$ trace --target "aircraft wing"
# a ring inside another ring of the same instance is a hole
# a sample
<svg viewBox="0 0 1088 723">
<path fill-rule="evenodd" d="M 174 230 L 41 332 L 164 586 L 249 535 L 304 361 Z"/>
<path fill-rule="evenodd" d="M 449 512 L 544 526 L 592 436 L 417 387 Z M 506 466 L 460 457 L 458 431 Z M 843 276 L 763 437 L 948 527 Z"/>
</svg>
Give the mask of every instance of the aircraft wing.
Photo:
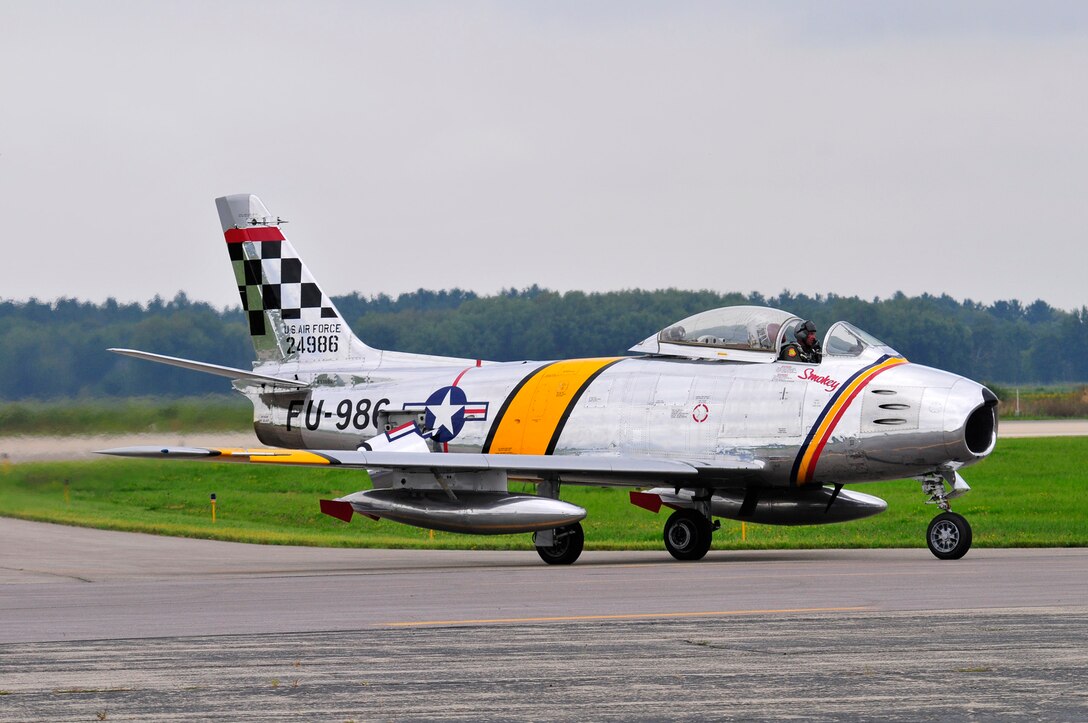
<svg viewBox="0 0 1088 723">
<path fill-rule="evenodd" d="M 574 484 L 640 486 L 650 482 L 682 482 L 687 488 L 741 482 L 758 477 L 764 466 L 762 461 L 726 457 L 714 465 L 666 458 L 595 455 L 542 455 L 368 451 L 172 447 L 141 446 L 101 450 L 102 454 L 127 457 L 313 466 L 333 466 L 350 469 L 389 470 L 442 473 L 466 473 L 503 469 L 511 478 L 534 480 L 553 479 Z"/>
</svg>

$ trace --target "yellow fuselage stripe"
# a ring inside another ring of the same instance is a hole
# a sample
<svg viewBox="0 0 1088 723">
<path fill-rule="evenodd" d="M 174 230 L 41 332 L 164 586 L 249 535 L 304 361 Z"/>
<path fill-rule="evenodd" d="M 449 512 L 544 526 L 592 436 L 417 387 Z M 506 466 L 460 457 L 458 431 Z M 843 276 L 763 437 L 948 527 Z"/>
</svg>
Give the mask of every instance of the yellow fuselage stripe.
<svg viewBox="0 0 1088 723">
<path fill-rule="evenodd" d="M 579 393 L 590 380 L 607 366 L 616 362 L 620 358 L 599 358 L 556 362 L 537 370 L 516 391 L 501 417 L 495 422 L 496 426 L 488 451 L 498 454 L 546 454 L 561 424 L 566 418 Z"/>
</svg>

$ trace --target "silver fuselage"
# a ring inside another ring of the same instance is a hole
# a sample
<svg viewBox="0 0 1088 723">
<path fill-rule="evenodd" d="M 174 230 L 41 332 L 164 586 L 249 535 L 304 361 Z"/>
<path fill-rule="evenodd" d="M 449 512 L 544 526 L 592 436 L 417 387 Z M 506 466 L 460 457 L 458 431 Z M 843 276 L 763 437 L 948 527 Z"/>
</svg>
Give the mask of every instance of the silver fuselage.
<svg viewBox="0 0 1088 723">
<path fill-rule="evenodd" d="M 429 415 L 426 403 L 440 389 L 459 388 L 445 410 L 445 429 L 433 438 L 434 451 L 577 455 L 587 454 L 681 459 L 712 468 L 751 462 L 750 482 L 766 486 L 791 486 L 821 483 L 852 483 L 904 478 L 972 464 L 989 454 L 997 437 L 992 393 L 971 380 L 869 349 L 859 357 L 826 356 L 820 365 L 791 362 L 739 363 L 655 357 L 637 357 L 559 362 L 477 363 L 471 360 L 449 366 L 398 367 L 394 364 L 347 375 L 332 369 L 309 373 L 325 383 L 311 390 L 260 394 L 248 389 L 255 406 L 255 430 L 263 443 L 299 449 L 356 449 L 362 442 L 405 421 L 442 423 L 443 414 Z M 260 371 L 283 374 L 283 368 L 268 366 Z"/>
</svg>

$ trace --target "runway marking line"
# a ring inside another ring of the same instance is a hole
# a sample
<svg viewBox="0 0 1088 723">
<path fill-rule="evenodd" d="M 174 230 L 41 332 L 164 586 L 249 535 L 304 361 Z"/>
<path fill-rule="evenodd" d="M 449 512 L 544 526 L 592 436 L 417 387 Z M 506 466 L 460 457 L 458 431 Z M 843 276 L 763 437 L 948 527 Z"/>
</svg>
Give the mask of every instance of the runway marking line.
<svg viewBox="0 0 1088 723">
<path fill-rule="evenodd" d="M 559 616 L 508 618 L 392 622 L 385 623 L 385 627 L 418 627 L 452 625 L 533 623 L 542 622 L 569 622 L 603 620 L 629 620 L 663 618 L 674 618 L 732 616 L 763 614 L 782 614 L 828 612 L 858 612 L 872 610 L 870 606 L 856 606 L 854 607 L 828 607 L 719 611 L 610 614 Z"/>
</svg>

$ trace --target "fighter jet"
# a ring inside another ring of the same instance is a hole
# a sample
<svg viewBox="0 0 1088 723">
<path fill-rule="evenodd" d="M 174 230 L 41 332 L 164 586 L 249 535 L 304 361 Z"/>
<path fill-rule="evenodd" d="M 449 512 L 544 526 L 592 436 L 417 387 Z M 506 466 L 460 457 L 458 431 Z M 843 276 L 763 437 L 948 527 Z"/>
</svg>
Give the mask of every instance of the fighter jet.
<svg viewBox="0 0 1088 723">
<path fill-rule="evenodd" d="M 678 561 L 704 558 L 722 518 L 766 524 L 807 525 L 849 521 L 883 512 L 886 502 L 844 486 L 874 481 L 915 478 L 927 502 L 941 509 L 926 530 L 927 545 L 938 559 L 959 559 L 971 548 L 971 526 L 949 503 L 969 490 L 959 471 L 992 453 L 997 439 L 996 395 L 982 385 L 957 375 L 909 362 L 891 347 L 843 320 L 829 327 L 820 346 L 811 323 L 783 310 L 751 306 L 716 308 L 676 322 L 632 346 L 627 356 L 551 361 L 498 362 L 373 349 L 357 337 L 281 231 L 280 221 L 254 195 L 231 195 L 216 200 L 231 264 L 257 357 L 250 371 L 129 349 L 110 349 L 117 353 L 226 377 L 253 403 L 255 433 L 266 449 L 134 447 L 103 451 L 129 457 L 332 467 L 369 472 L 371 487 L 340 498 L 320 501 L 321 511 L 348 522 L 356 514 L 432 529 L 475 534 L 532 533 L 537 553 L 548 564 L 572 564 L 583 550 L 585 509 L 559 499 L 564 484 L 629 487 L 631 503 L 651 511 L 674 510 L 664 524 L 664 545 Z M 534 482 L 536 495 L 509 491 L 510 480 Z"/>
</svg>

